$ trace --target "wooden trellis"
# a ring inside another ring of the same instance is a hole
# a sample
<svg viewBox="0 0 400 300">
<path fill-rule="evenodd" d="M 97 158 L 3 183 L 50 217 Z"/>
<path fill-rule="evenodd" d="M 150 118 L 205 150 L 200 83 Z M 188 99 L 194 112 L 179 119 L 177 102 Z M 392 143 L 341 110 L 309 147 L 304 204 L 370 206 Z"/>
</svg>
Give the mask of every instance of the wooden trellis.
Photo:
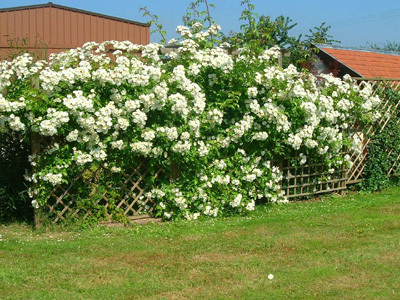
<svg viewBox="0 0 400 300">
<path fill-rule="evenodd" d="M 374 135 L 374 134 L 383 130 L 391 119 L 399 109 L 400 102 L 392 105 L 389 99 L 381 99 L 382 101 L 381 105 L 376 109 L 381 112 L 382 116 L 375 124 L 367 128 L 354 128 L 363 142 L 362 147 L 360 152 L 350 152 L 352 165 L 347 172 L 347 184 L 352 184 L 360 182 L 362 179 L 362 175 L 368 155 L 367 149 L 370 142 L 370 137 Z M 381 89 L 390 88 L 396 91 L 400 91 L 400 79 L 389 79 L 389 80 L 365 78 L 356 78 L 358 86 L 362 87 L 364 81 L 368 82 L 372 85 L 374 95 Z M 399 158 L 398 158 L 392 167 L 389 174 L 392 174 L 398 164 Z"/>
<path fill-rule="evenodd" d="M 162 174 L 162 169 L 158 168 L 154 173 L 149 172 L 147 162 L 143 161 L 137 163 L 135 166 L 123 173 L 118 175 L 118 181 L 112 180 L 116 175 L 103 166 L 92 167 L 86 170 L 79 175 L 68 185 L 58 185 L 52 191 L 47 204 L 48 213 L 55 223 L 66 218 L 80 218 L 85 219 L 92 216 L 96 213 L 100 213 L 107 220 L 113 218 L 108 209 L 112 207 L 114 212 L 117 211 L 127 217 L 150 213 L 154 208 L 155 203 L 147 194 L 153 186 L 148 184 L 150 176 L 152 177 L 151 182 L 156 182 L 158 177 Z M 90 205 L 80 205 L 86 201 L 91 201 Z M 103 182 L 102 179 L 111 179 L 111 180 Z M 82 194 L 82 190 L 87 192 Z"/>
<path fill-rule="evenodd" d="M 286 195 L 289 199 L 305 197 L 323 193 L 334 192 L 340 193 L 346 189 L 346 170 L 344 169 L 334 170 L 333 172 L 329 172 L 324 164 L 320 163 L 316 163 L 299 166 L 297 165 L 292 165 L 289 160 L 283 162 L 281 169 L 283 175 L 282 184 L 282 188 Z"/>
<path fill-rule="evenodd" d="M 282 184 L 282 189 L 289 199 L 299 198 L 324 193 L 333 192 L 340 193 L 347 189 L 347 185 L 357 183 L 362 180 L 362 175 L 368 155 L 368 146 L 370 142 L 370 138 L 376 133 L 382 131 L 400 108 L 400 102 L 393 105 L 389 99 L 380 99 L 383 101 L 377 109 L 383 115 L 374 125 L 367 128 L 363 128 L 355 126 L 352 129 L 362 142 L 361 152 L 349 152 L 352 165 L 349 169 L 336 170 L 330 174 L 323 165 L 316 163 L 300 166 L 291 164 L 289 160 L 278 163 L 283 175 Z M 400 91 L 400 79 L 391 79 L 387 80 L 362 78 L 356 78 L 356 83 L 361 89 L 364 84 L 364 80 L 372 85 L 374 95 L 383 89 L 390 88 L 396 91 Z M 388 175 L 393 174 L 399 165 L 400 157 L 399 155 L 390 170 Z M 392 151 L 388 149 L 390 155 Z"/>
</svg>

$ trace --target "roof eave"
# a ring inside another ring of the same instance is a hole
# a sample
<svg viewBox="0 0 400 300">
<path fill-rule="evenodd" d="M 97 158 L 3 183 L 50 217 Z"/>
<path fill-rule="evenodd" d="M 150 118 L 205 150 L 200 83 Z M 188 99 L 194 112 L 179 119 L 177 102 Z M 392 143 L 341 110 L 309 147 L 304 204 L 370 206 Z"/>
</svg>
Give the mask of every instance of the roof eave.
<svg viewBox="0 0 400 300">
<path fill-rule="evenodd" d="M 93 12 L 65 6 L 60 5 L 49 2 L 49 3 L 33 5 L 26 6 L 22 6 L 6 8 L 0 8 L 0 13 L 3 12 L 8 12 L 21 10 L 32 9 L 42 8 L 46 8 L 50 7 L 55 8 L 67 10 L 80 13 L 87 14 L 95 16 L 109 19 L 113 20 L 132 24 L 140 26 L 149 27 L 151 26 L 147 23 L 143 23 L 131 20 L 121 18 L 102 14 Z"/>
<path fill-rule="evenodd" d="M 331 59 L 336 61 L 338 62 L 347 69 L 351 71 L 352 72 L 358 76 L 351 76 L 354 77 L 364 77 L 364 76 L 350 67 L 346 64 L 339 60 L 338 59 L 327 52 L 325 51 L 321 48 L 323 45 L 318 45 L 312 44 L 312 46 L 316 48 L 320 51 L 322 52 Z M 318 56 L 318 53 L 317 54 Z"/>
</svg>

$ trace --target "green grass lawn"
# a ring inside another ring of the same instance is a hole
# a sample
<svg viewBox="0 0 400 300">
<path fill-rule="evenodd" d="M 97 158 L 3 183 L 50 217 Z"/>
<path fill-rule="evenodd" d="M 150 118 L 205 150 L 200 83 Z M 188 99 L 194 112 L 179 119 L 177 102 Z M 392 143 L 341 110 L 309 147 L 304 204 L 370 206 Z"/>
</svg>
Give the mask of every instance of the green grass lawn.
<svg viewBox="0 0 400 300">
<path fill-rule="evenodd" d="M 28 226 L 14 224 L 0 227 L 0 299 L 400 299 L 400 188 L 392 188 L 376 194 L 326 198 L 313 201 L 260 207 L 248 216 L 186 222 L 182 221 L 125 228 L 99 228 L 63 231 L 57 229 L 34 231 Z M 275 275 L 273 280 L 268 279 L 269 274 Z"/>
</svg>

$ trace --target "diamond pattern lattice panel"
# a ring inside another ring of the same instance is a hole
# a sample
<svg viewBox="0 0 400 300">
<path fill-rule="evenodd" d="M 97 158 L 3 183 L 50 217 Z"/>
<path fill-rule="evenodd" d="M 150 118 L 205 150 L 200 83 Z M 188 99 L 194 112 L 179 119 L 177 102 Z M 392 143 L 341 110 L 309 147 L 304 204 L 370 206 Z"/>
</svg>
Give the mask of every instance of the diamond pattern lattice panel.
<svg viewBox="0 0 400 300">
<path fill-rule="evenodd" d="M 60 185 L 54 188 L 48 200 L 47 208 L 47 212 L 49 216 L 55 223 L 68 218 L 81 218 L 85 219 L 91 216 L 101 217 L 107 220 L 111 219 L 113 213 L 117 212 L 128 217 L 151 213 L 155 204 L 147 195 L 148 191 L 157 184 L 157 180 L 163 173 L 160 167 L 153 173 L 146 162 L 140 162 L 134 167 L 121 174 L 115 174 L 103 166 L 92 166 L 85 170 L 72 181 L 68 186 Z"/>
<path fill-rule="evenodd" d="M 382 131 L 393 117 L 398 114 L 400 102 L 392 105 L 390 99 L 381 99 L 382 103 L 378 109 L 381 112 L 382 116 L 375 125 L 365 128 L 354 127 L 353 130 L 357 132 L 363 141 L 363 144 L 360 152 L 354 152 L 350 153 L 352 165 L 347 172 L 347 184 L 359 183 L 362 179 L 362 175 L 368 155 L 368 146 L 370 142 L 370 136 L 372 136 L 376 133 Z M 368 81 L 373 87 L 375 95 L 377 93 L 381 90 L 390 88 L 398 92 L 400 91 L 400 80 L 384 80 L 372 79 Z M 362 87 L 365 81 L 361 79 L 357 82 L 358 86 Z M 396 168 L 397 161 L 390 171 L 391 175 Z"/>
</svg>

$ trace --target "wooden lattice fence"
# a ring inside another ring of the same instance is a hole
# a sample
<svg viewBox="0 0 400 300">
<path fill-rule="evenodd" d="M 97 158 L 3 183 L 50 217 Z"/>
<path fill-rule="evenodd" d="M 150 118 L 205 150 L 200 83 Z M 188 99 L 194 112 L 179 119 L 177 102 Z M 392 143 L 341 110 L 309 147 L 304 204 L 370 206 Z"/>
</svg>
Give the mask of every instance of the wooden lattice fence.
<svg viewBox="0 0 400 300">
<path fill-rule="evenodd" d="M 368 155 L 368 151 L 367 150 L 372 137 L 375 133 L 380 132 L 385 129 L 386 126 L 391 119 L 396 116 L 400 108 L 400 102 L 394 103 L 396 104 L 391 103 L 390 99 L 385 99 L 381 97 L 382 99 L 381 105 L 376 109 L 381 112 L 382 117 L 373 125 L 366 128 L 354 128 L 363 142 L 362 147 L 360 152 L 350 152 L 352 165 L 347 172 L 347 179 L 346 184 L 352 184 L 360 182 L 362 179 L 362 175 Z M 381 79 L 355 78 L 358 84 L 361 88 L 365 81 L 367 81 L 372 85 L 374 94 L 381 94 L 382 89 L 391 89 L 400 92 L 400 79 L 393 79 L 385 80 Z M 388 175 L 392 174 L 398 165 L 400 157 L 399 156 L 391 168 Z"/>
<path fill-rule="evenodd" d="M 334 170 L 333 172 L 329 172 L 324 164 L 320 163 L 311 163 L 300 166 L 292 164 L 289 160 L 285 160 L 282 164 L 281 169 L 283 175 L 282 184 L 282 188 L 287 198 L 292 199 L 315 195 L 323 193 L 333 192 L 340 193 L 346 189 L 347 174 L 345 169 Z"/>
<path fill-rule="evenodd" d="M 397 117 L 400 112 L 400 102 L 394 103 L 388 99 L 382 98 L 382 90 L 389 89 L 400 92 L 400 79 L 382 80 L 384 79 L 375 79 L 355 78 L 358 86 L 362 88 L 365 81 L 370 83 L 373 89 L 373 93 L 381 96 L 382 104 L 376 109 L 381 112 L 382 117 L 372 126 L 366 128 L 362 128 L 358 126 L 351 128 L 352 132 L 356 134 L 362 142 L 362 146 L 360 151 L 352 151 L 348 153 L 352 164 L 349 169 L 340 169 L 330 173 L 322 164 L 314 163 L 301 166 L 294 165 L 288 160 L 278 163 L 283 173 L 282 188 L 288 198 L 292 199 L 324 193 L 333 192 L 340 193 L 347 189 L 348 185 L 359 183 L 362 179 L 363 172 L 368 156 L 368 147 L 372 136 L 376 133 L 384 130 L 390 120 Z M 400 156 L 394 160 L 395 162 L 389 171 L 389 175 L 394 173 L 399 165 L 400 160 Z M 388 149 L 389 156 L 393 152 Z M 400 123 L 400 119 L 396 122 Z"/>
<path fill-rule="evenodd" d="M 162 176 L 170 178 L 178 175 L 169 170 L 168 176 L 162 168 L 150 168 L 145 160 L 141 162 L 132 162 L 132 168 L 121 175 L 116 175 L 103 165 L 93 166 L 77 175 L 75 179 L 68 185 L 61 185 L 54 188 L 49 196 L 47 206 L 44 213 L 55 223 L 68 218 L 87 218 L 100 215 L 106 219 L 114 218 L 108 211 L 118 212 L 122 216 L 128 217 L 151 213 L 154 208 L 155 204 L 146 194 L 151 188 L 157 185 L 157 180 Z M 294 165 L 288 160 L 275 163 L 282 169 L 283 178 L 281 186 L 287 197 L 291 199 L 330 192 L 340 193 L 347 189 L 347 185 L 361 182 L 363 170 L 368 156 L 367 151 L 371 136 L 375 133 L 383 130 L 390 120 L 398 112 L 400 103 L 393 104 L 387 99 L 383 99 L 379 109 L 383 117 L 373 126 L 366 128 L 355 127 L 351 129 L 358 134 L 363 143 L 360 152 L 350 152 L 352 166 L 348 169 L 340 169 L 330 173 L 322 163 L 312 163 L 302 166 Z M 382 89 L 389 88 L 400 91 L 400 79 L 389 80 L 367 79 L 373 85 L 374 93 L 379 93 Z M 390 173 L 394 172 L 399 164 L 400 156 L 391 168 Z M 357 79 L 357 83 L 361 88 L 365 78 Z M 37 145 L 32 148 L 34 153 L 39 151 Z M 42 148 L 47 146 L 42 144 Z"/>
<path fill-rule="evenodd" d="M 83 172 L 79 175 L 68 185 L 60 185 L 55 187 L 52 191 L 47 204 L 48 213 L 54 216 L 54 222 L 68 218 L 78 218 L 85 219 L 91 216 L 101 217 L 107 220 L 112 220 L 111 212 L 116 212 L 122 217 L 128 217 L 151 213 L 154 208 L 155 202 L 146 194 L 153 185 L 157 182 L 157 178 L 162 174 L 162 169 L 158 168 L 155 172 L 150 172 L 146 160 L 133 165 L 133 167 L 121 174 L 117 174 L 113 173 L 103 165 L 93 166 Z"/>
<path fill-rule="evenodd" d="M 61 184 L 54 187 L 50 193 L 45 207 L 35 211 L 35 226 L 40 228 L 40 223 L 44 216 L 48 219 L 55 223 L 67 219 L 85 219 L 93 217 L 107 221 L 114 219 L 127 221 L 125 219 L 151 214 L 155 206 L 154 201 L 149 197 L 148 192 L 159 184 L 159 179 L 163 176 L 168 176 L 161 167 L 151 166 L 147 160 L 132 161 L 131 167 L 126 169 L 123 173 L 113 173 L 106 164 L 92 164 L 87 168 L 79 172 L 69 184 Z M 32 135 L 32 153 L 40 157 L 40 153 L 49 149 L 51 145 L 50 141 L 37 135 Z M 70 167 L 74 170 L 74 165 Z"/>
<path fill-rule="evenodd" d="M 352 151 L 348 153 L 352 164 L 350 168 L 335 170 L 332 174 L 321 164 L 315 163 L 307 164 L 302 166 L 294 165 L 288 160 L 278 163 L 283 173 L 282 188 L 288 198 L 293 199 L 324 193 L 333 192 L 340 193 L 347 189 L 347 185 L 358 183 L 362 180 L 362 175 L 368 156 L 368 147 L 372 136 L 376 133 L 384 130 L 389 121 L 393 118 L 397 118 L 400 108 L 400 102 L 394 103 L 389 99 L 381 98 L 382 102 L 377 109 L 381 113 L 382 117 L 373 125 L 363 129 L 359 126 L 355 126 L 349 130 L 357 135 L 362 142 L 362 146 L 360 151 Z M 362 88 L 366 81 L 372 85 L 374 95 L 382 95 L 382 90 L 387 89 L 391 89 L 395 91 L 400 91 L 400 79 L 392 79 L 388 80 L 378 79 L 355 78 L 357 86 Z M 394 163 L 390 170 L 388 175 L 393 174 L 399 165 L 400 156 L 396 158 Z M 388 148 L 389 156 L 392 151 Z M 400 118 L 397 122 L 400 123 Z"/>
</svg>

